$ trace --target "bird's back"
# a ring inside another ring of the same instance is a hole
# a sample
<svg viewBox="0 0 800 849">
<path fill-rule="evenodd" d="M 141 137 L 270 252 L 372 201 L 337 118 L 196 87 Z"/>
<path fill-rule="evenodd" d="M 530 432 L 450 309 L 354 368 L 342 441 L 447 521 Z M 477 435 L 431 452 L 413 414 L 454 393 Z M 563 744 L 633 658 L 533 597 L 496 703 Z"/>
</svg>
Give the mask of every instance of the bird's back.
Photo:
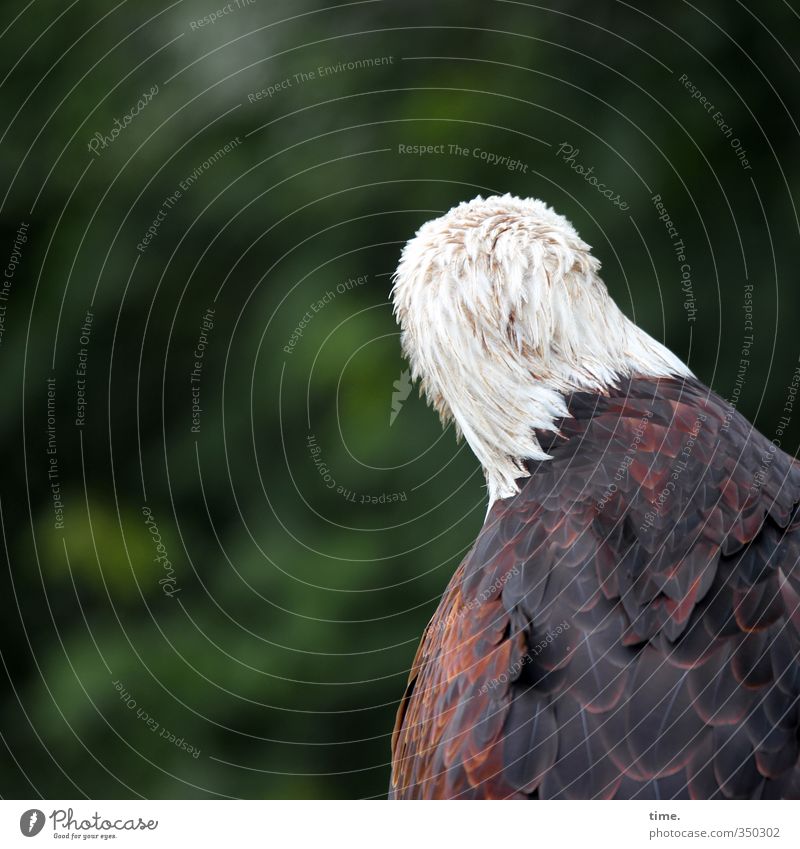
<svg viewBox="0 0 800 849">
<path fill-rule="evenodd" d="M 402 798 L 768 798 L 800 796 L 798 695 L 800 688 L 800 466 L 755 429 L 731 407 L 694 379 L 632 378 L 607 395 L 573 393 L 559 434 L 537 434 L 551 460 L 532 463 L 518 495 L 495 503 L 474 546 L 453 577 L 419 647 L 394 734 L 391 796 Z"/>
</svg>

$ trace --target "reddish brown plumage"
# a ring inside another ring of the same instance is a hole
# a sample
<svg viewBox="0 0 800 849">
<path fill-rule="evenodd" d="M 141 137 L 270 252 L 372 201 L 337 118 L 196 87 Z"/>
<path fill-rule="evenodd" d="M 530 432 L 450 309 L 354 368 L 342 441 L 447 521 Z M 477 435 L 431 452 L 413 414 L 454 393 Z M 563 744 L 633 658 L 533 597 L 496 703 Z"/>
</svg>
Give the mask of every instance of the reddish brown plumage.
<svg viewBox="0 0 800 849">
<path fill-rule="evenodd" d="M 697 381 L 640 379 L 627 380 L 609 396 L 574 393 L 559 435 L 538 434 L 553 459 L 532 464 L 518 496 L 495 503 L 472 550 L 453 577 L 419 647 L 393 737 L 393 798 L 768 798 L 800 796 L 798 745 L 800 541 L 800 466 Z"/>
</svg>

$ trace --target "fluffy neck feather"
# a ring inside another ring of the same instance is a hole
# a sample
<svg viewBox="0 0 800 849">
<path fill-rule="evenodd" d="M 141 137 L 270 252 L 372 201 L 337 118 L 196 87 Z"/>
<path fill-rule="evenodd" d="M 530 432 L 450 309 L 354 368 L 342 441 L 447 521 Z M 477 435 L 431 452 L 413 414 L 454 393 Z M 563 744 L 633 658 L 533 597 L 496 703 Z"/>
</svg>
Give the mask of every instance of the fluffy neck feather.
<svg viewBox="0 0 800 849">
<path fill-rule="evenodd" d="M 393 287 L 394 310 L 402 330 L 402 346 L 430 401 L 444 422 L 453 419 L 484 468 L 491 502 L 518 493 L 517 479 L 528 475 L 523 459 L 547 459 L 534 434 L 534 429 L 556 430 L 556 421 L 568 414 L 564 396 L 573 390 L 605 391 L 621 377 L 636 374 L 646 376 L 691 375 L 689 370 L 674 354 L 630 321 L 614 303 L 597 273 L 600 265 L 568 221 L 540 201 L 507 196 L 472 200 L 423 225 L 403 251 Z"/>
</svg>

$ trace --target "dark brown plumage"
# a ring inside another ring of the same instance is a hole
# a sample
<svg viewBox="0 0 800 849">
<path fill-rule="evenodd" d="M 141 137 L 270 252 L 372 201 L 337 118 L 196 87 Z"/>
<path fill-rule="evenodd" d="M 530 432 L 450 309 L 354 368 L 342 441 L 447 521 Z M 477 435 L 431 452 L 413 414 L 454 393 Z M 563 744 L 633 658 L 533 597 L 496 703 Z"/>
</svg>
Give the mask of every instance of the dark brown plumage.
<svg viewBox="0 0 800 849">
<path fill-rule="evenodd" d="M 768 441 L 727 404 L 694 379 L 628 379 L 608 396 L 574 392 L 559 434 L 537 434 L 552 460 L 531 464 L 519 494 L 494 504 L 475 544 L 452 579 L 419 647 L 392 740 L 393 768 L 390 795 L 396 798 L 800 798 L 798 747 L 800 676 L 800 465 Z"/>
</svg>

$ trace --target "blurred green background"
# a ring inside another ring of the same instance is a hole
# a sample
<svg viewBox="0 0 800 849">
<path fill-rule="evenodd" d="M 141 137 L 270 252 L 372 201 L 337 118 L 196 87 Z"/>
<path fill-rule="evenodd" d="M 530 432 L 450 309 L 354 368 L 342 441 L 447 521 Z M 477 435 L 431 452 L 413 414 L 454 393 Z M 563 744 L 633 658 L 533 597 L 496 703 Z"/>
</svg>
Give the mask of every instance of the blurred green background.
<svg viewBox="0 0 800 849">
<path fill-rule="evenodd" d="M 772 438 L 798 358 L 797 211 L 800 18 L 788 2 L 385 2 L 381 0 L 326 6 L 305 0 L 171 3 L 11 1 L 0 19 L 2 218 L 0 301 L 2 586 L 0 590 L 0 794 L 5 797 L 380 797 L 387 792 L 390 730 L 416 645 L 445 585 L 479 529 L 486 508 L 483 481 L 475 460 L 409 386 L 388 298 L 400 248 L 423 221 L 474 195 L 509 192 L 542 198 L 569 217 L 603 262 L 603 276 L 619 304 Z M 795 420 L 780 431 L 783 449 L 795 453 L 800 430 Z M 752 331 L 751 363 L 742 373 L 739 349 Z M 678 236 L 662 222 L 652 196 L 660 195 Z M 594 176 L 620 198 L 613 204 L 593 183 Z M 436 146 L 423 155 L 405 152 L 414 145 Z M 745 324 L 751 284 L 753 331 Z"/>
</svg>

